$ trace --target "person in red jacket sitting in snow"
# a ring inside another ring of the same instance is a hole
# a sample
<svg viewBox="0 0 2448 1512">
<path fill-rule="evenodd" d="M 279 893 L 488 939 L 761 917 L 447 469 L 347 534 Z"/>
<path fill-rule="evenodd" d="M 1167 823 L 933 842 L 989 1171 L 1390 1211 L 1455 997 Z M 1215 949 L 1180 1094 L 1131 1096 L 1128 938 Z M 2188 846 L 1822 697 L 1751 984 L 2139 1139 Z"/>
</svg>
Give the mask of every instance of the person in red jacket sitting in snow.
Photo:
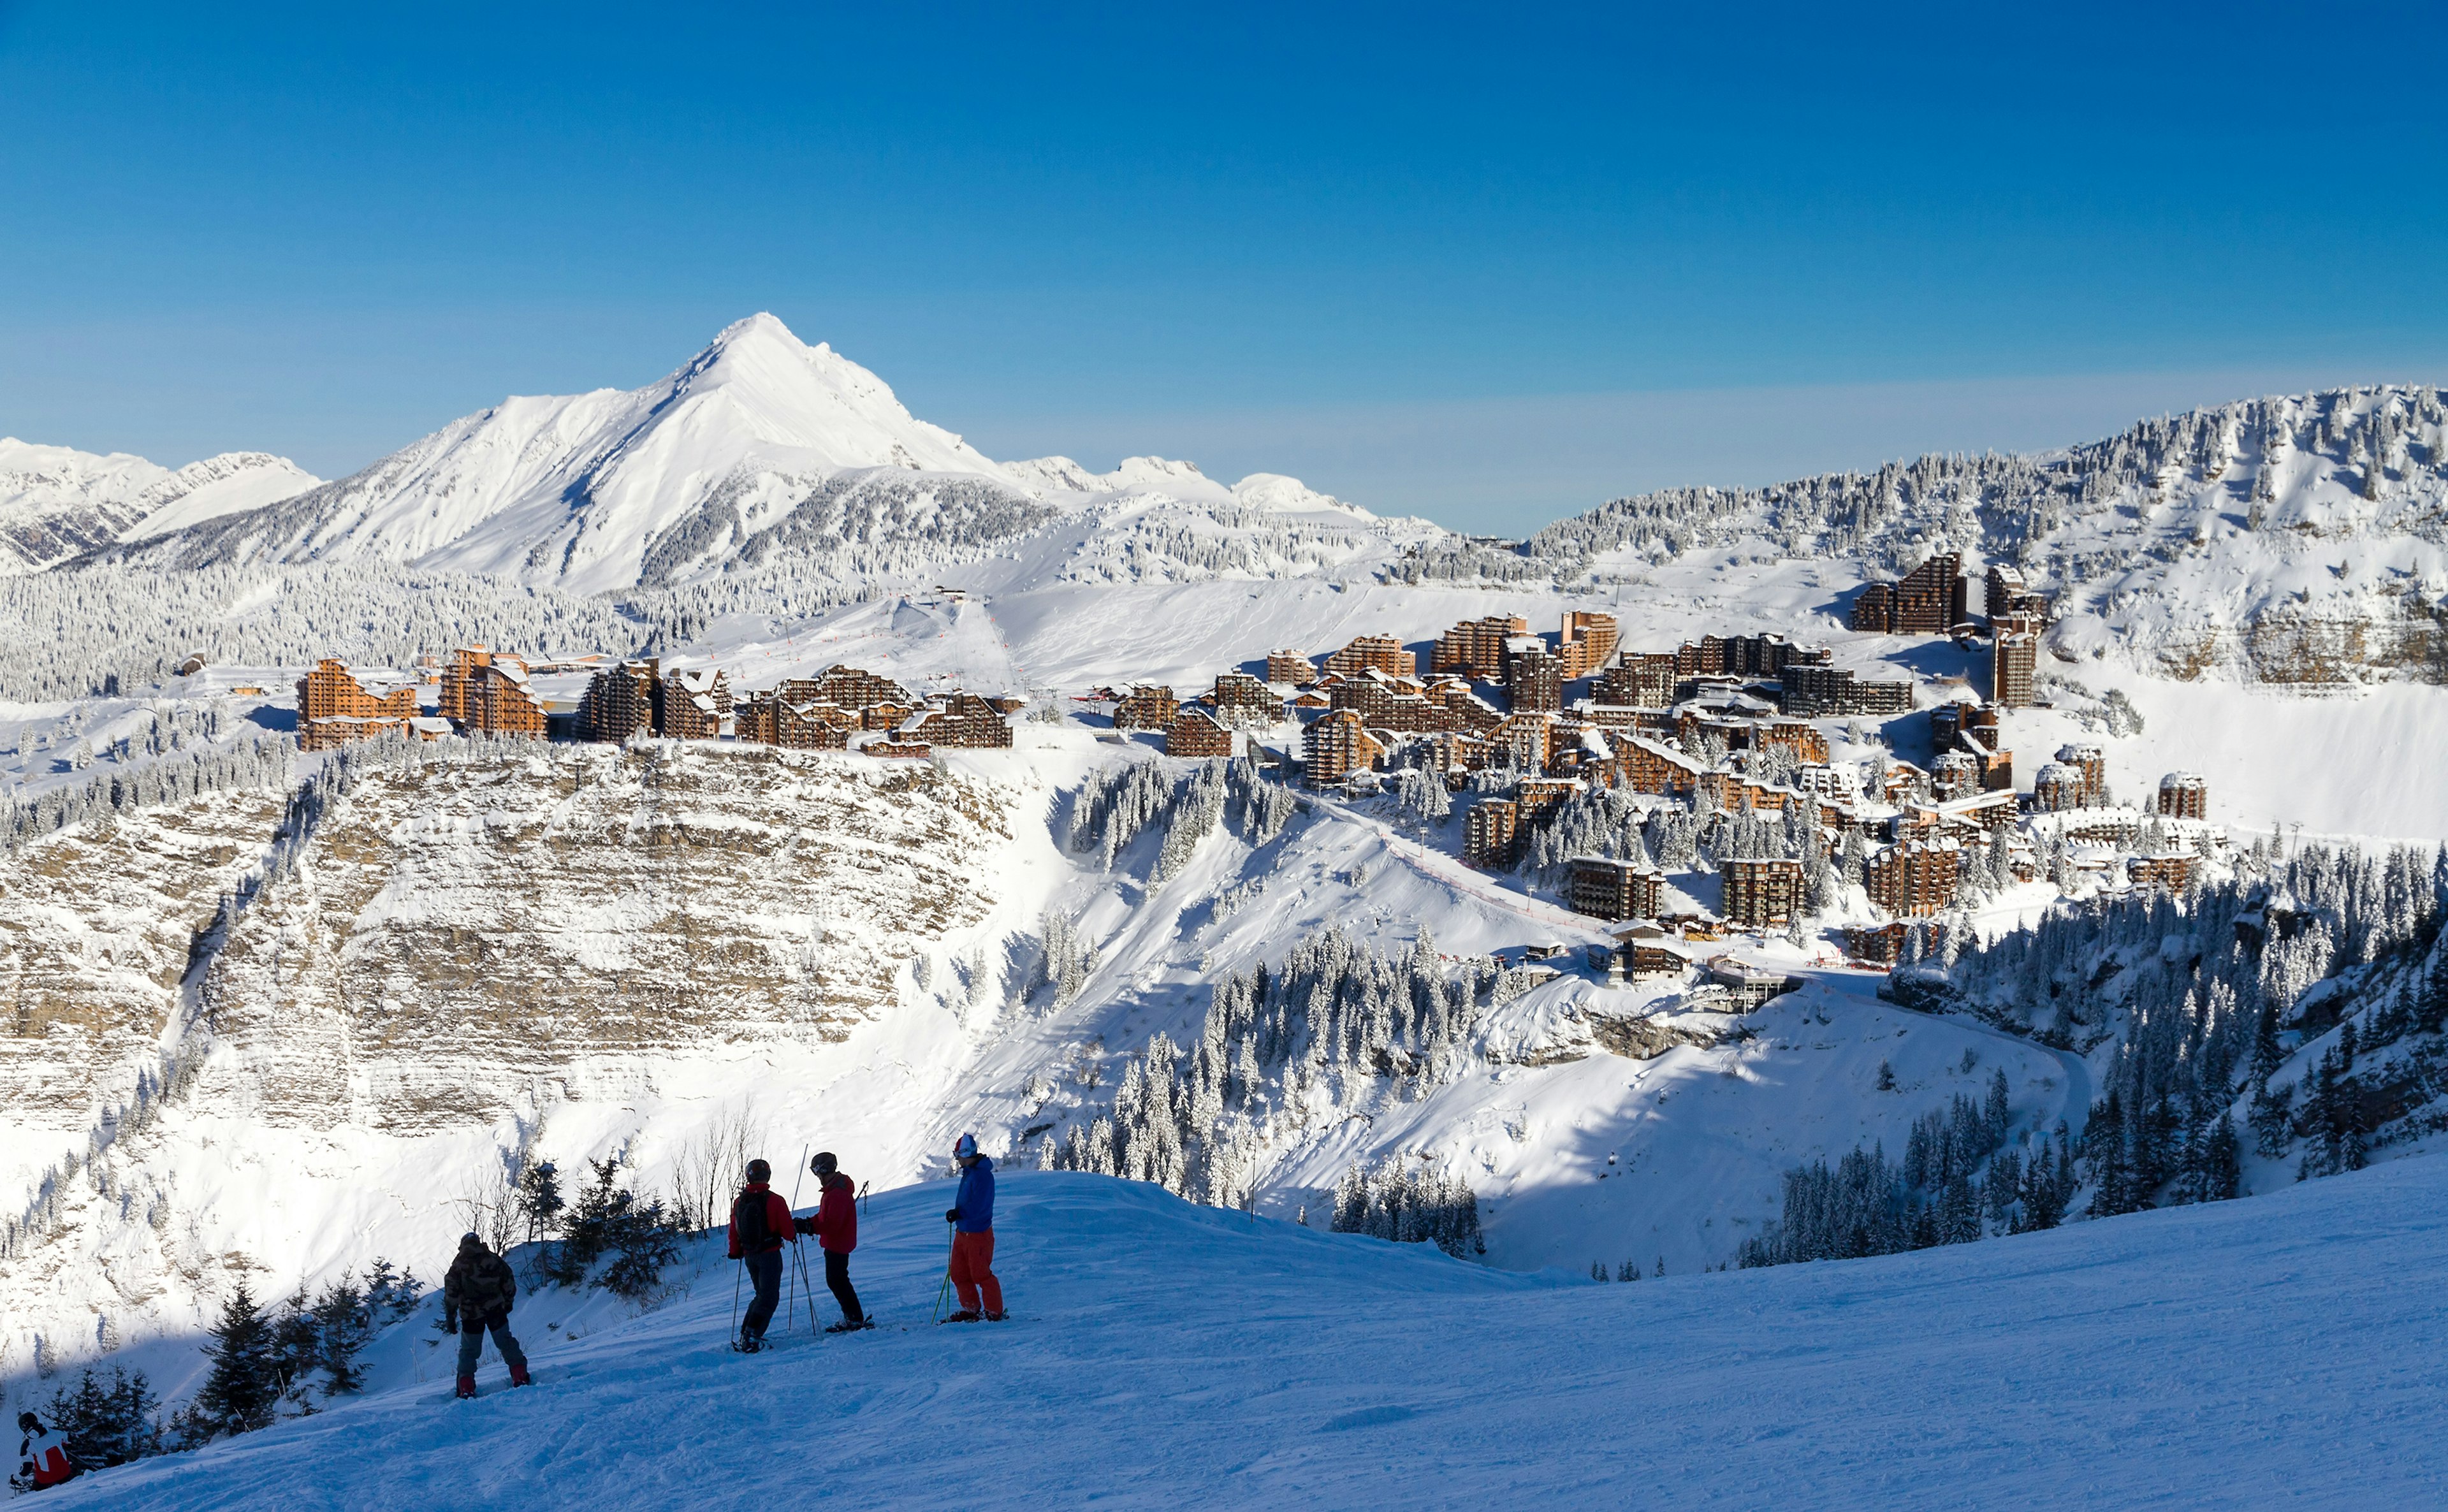
<svg viewBox="0 0 2448 1512">
<path fill-rule="evenodd" d="M 22 1433 L 19 1474 L 11 1480 L 11 1485 L 27 1491 L 51 1488 L 75 1477 L 77 1470 L 67 1452 L 66 1436 L 58 1431 L 46 1431 L 35 1414 L 28 1410 L 19 1414 L 18 1423 Z"/>
<path fill-rule="evenodd" d="M 741 1334 L 736 1347 L 744 1353 L 760 1349 L 772 1316 L 779 1306 L 783 1243 L 797 1243 L 798 1232 L 787 1199 L 770 1190 L 771 1166 L 759 1158 L 748 1163 L 746 1186 L 734 1203 L 729 1230 L 728 1255 L 744 1261 L 755 1294 L 741 1323 Z"/>
<path fill-rule="evenodd" d="M 821 1192 L 818 1210 L 812 1217 L 796 1219 L 797 1232 L 816 1236 L 823 1252 L 826 1282 L 843 1311 L 843 1321 L 827 1329 L 827 1332 L 846 1332 L 870 1327 L 849 1277 L 849 1256 L 857 1244 L 857 1215 L 853 1181 L 839 1170 L 834 1154 L 821 1151 L 811 1161 L 811 1170 L 818 1178 Z"/>
</svg>

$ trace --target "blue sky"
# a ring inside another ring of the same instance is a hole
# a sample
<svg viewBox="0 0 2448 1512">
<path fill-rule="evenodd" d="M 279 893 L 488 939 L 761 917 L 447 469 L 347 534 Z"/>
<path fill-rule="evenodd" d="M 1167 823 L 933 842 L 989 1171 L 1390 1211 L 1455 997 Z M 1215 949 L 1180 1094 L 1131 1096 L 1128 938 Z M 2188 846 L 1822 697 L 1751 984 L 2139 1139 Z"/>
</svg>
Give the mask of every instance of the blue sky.
<svg viewBox="0 0 2448 1512">
<path fill-rule="evenodd" d="M 1501 531 L 1662 482 L 1749 482 L 1936 448 L 2042 445 L 2089 437 L 2142 412 L 2313 382 L 2448 378 L 2440 8 L 2071 7 L 1571 9 L 925 6 L 164 8 L 0 3 L 0 432 L 178 462 L 223 449 L 270 449 L 336 475 L 503 394 L 641 384 L 677 366 L 729 319 L 764 308 L 879 372 L 914 410 L 1004 457 L 1064 450 L 1099 467 L 1135 450 L 1192 456 L 1216 474 L 1286 469 L 1359 502 Z"/>
</svg>

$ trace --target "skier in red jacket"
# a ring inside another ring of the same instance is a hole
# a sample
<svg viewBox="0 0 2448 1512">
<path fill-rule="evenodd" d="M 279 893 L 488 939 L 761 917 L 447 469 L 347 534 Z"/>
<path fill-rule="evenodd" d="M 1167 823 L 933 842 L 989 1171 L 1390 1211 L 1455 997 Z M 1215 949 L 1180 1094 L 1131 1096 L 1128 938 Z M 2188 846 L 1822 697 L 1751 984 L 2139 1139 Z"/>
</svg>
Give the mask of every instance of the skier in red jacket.
<svg viewBox="0 0 2448 1512">
<path fill-rule="evenodd" d="M 857 1245 L 857 1215 L 853 1181 L 839 1170 L 834 1154 L 821 1151 L 811 1161 L 811 1170 L 819 1179 L 821 1196 L 817 1212 L 811 1217 L 796 1220 L 797 1232 L 815 1235 L 824 1254 L 826 1282 L 843 1311 L 843 1321 L 827 1329 L 827 1332 L 845 1332 L 873 1327 L 866 1318 L 849 1276 L 849 1256 Z"/>
<path fill-rule="evenodd" d="M 10 1483 L 26 1491 L 47 1489 L 66 1483 L 76 1475 L 77 1467 L 68 1456 L 66 1436 L 56 1430 L 46 1431 L 33 1412 L 21 1412 L 17 1420 L 22 1433 L 19 1473 Z"/>
<path fill-rule="evenodd" d="M 771 1166 L 764 1158 L 753 1159 L 746 1168 L 747 1184 L 734 1203 L 729 1230 L 728 1255 L 744 1262 L 755 1294 L 741 1323 L 741 1335 L 736 1346 L 741 1352 L 755 1353 L 761 1348 L 772 1315 L 779 1307 L 783 1243 L 797 1243 L 798 1232 L 787 1200 L 770 1190 Z"/>
</svg>

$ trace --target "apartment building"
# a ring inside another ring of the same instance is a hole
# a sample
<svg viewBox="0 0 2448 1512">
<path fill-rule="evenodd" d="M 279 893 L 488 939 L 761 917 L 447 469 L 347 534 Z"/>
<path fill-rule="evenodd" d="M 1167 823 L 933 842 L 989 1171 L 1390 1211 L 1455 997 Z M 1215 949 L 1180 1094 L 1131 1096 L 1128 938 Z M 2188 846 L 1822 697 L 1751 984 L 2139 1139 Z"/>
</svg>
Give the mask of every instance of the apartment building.
<svg viewBox="0 0 2448 1512">
<path fill-rule="evenodd" d="M 297 737 L 301 751 L 323 751 L 380 734 L 408 731 L 419 714 L 416 687 L 411 683 L 377 683 L 370 685 L 343 662 L 325 658 L 297 685 Z"/>
<path fill-rule="evenodd" d="M 1802 861 L 1791 858 L 1729 858 L 1718 863 L 1723 892 L 1721 913 L 1731 923 L 1755 928 L 1788 923 L 1801 910 L 1804 895 Z"/>
<path fill-rule="evenodd" d="M 1316 680 L 1318 674 L 1315 664 L 1303 655 L 1291 650 L 1275 650 L 1268 653 L 1266 660 L 1266 680 L 1271 683 L 1306 688 Z"/>
<path fill-rule="evenodd" d="M 2047 596 L 2035 590 L 2019 568 L 2011 565 L 1994 565 L 1988 568 L 1984 587 L 1984 609 L 1994 627 L 2000 619 L 2009 616 L 2023 617 L 2038 622 L 2031 626 L 2035 631 L 2044 628 L 2050 603 Z"/>
<path fill-rule="evenodd" d="M 1361 636 L 1325 659 L 1324 672 L 1355 675 L 1368 667 L 1374 667 L 1392 676 L 1409 678 L 1416 676 L 1416 658 L 1394 638 L 1381 636 Z"/>
<path fill-rule="evenodd" d="M 462 686 L 459 701 L 464 712 L 458 723 L 467 733 L 542 739 L 547 733 L 547 721 L 542 699 L 531 687 L 526 664 L 516 658 L 498 656 L 476 667 Z"/>
<path fill-rule="evenodd" d="M 1663 708 L 1672 704 L 1677 679 L 1674 655 L 1668 653 L 1625 653 L 1616 663 L 1600 674 L 1594 688 L 1594 700 L 1601 704 L 1647 708 Z"/>
<path fill-rule="evenodd" d="M 1567 886 L 1567 900 L 1576 912 L 1611 921 L 1637 918 L 1654 919 L 1660 910 L 1664 874 L 1655 868 L 1616 858 L 1581 857 L 1571 861 Z"/>
<path fill-rule="evenodd" d="M 1895 584 L 1870 584 L 1856 601 L 1849 622 L 1854 630 L 1910 635 L 1943 635 L 1967 619 L 1967 584 L 1961 573 L 1959 553 L 1935 553 Z"/>
<path fill-rule="evenodd" d="M 1533 637 L 1518 637 L 1507 644 L 1504 666 L 1508 706 L 1515 713 L 1562 710 L 1562 686 L 1565 679 L 1562 660 L 1548 649 L 1543 640 Z"/>
<path fill-rule="evenodd" d="M 689 669 L 662 677 L 657 689 L 657 730 L 664 737 L 681 739 L 715 739 L 723 736 L 725 722 L 733 711 L 733 699 L 725 674 L 714 667 Z"/>
<path fill-rule="evenodd" d="M 2200 775 L 2185 772 L 2172 772 L 2163 775 L 2157 790 L 2156 812 L 2163 815 L 2200 820 L 2207 820 L 2207 781 Z"/>
<path fill-rule="evenodd" d="M 1220 674 L 1205 699 L 1221 722 L 1234 726 L 1270 725 L 1281 722 L 1285 716 L 1284 702 L 1274 695 L 1266 680 L 1239 671 Z"/>
<path fill-rule="evenodd" d="M 2033 631 L 2013 627 L 2024 622 L 2018 617 L 2008 616 L 2001 622 L 2006 627 L 1994 633 L 1991 647 L 1991 696 L 1994 703 L 2005 707 L 2030 707 L 2036 699 L 2037 663 L 2039 638 Z"/>
<path fill-rule="evenodd" d="M 1788 662 L 1780 670 L 1781 706 L 1788 715 L 1805 718 L 1846 716 L 1889 717 L 1910 712 L 1912 701 L 1910 681 L 1863 680 L 1853 671 L 1823 664 Z"/>
<path fill-rule="evenodd" d="M 2078 742 L 2060 747 L 2056 756 L 2056 760 L 2072 768 L 2080 775 L 2081 783 L 2081 808 L 2101 803 L 2107 793 L 2104 749 L 2095 743 Z"/>
<path fill-rule="evenodd" d="M 1354 772 L 1372 770 L 1386 754 L 1385 744 L 1369 733 L 1357 714 L 1345 710 L 1329 711 L 1309 725 L 1303 734 L 1303 764 L 1305 780 L 1312 787 L 1322 788 L 1339 784 Z"/>
<path fill-rule="evenodd" d="M 1566 611 L 1563 615 L 1557 651 L 1563 680 L 1570 681 L 1597 674 L 1614 655 L 1619 642 L 1619 628 L 1614 616 L 1598 611 Z"/>
<path fill-rule="evenodd" d="M 1521 815 L 1518 805 L 1510 799 L 1482 797 L 1465 813 L 1463 856 L 1469 864 L 1490 868 L 1509 867 L 1518 856 L 1521 831 Z"/>
<path fill-rule="evenodd" d="M 1865 869 L 1865 889 L 1872 901 L 1896 915 L 1928 915 L 1950 907 L 1956 894 L 1961 865 L 1961 844 L 1953 837 L 1914 838 L 1880 850 L 1867 858 Z"/>
<path fill-rule="evenodd" d="M 933 748 L 1003 749 L 1013 746 L 1012 730 L 1002 713 L 988 699 L 961 691 L 930 700 L 929 705 L 895 730 L 894 740 L 902 744 L 924 743 Z"/>
<path fill-rule="evenodd" d="M 1495 680 L 1503 677 L 1506 647 L 1513 640 L 1528 635 L 1528 622 L 1520 617 L 1491 616 L 1458 623 L 1438 639 L 1431 652 L 1431 671 L 1439 673 L 1450 673 L 1473 679 Z"/>
<path fill-rule="evenodd" d="M 1113 727 L 1119 731 L 1168 731 L 1179 712 L 1179 704 L 1173 688 L 1149 684 L 1133 687 L 1117 701 L 1113 717 Z"/>
<path fill-rule="evenodd" d="M 1165 732 L 1165 755 L 1204 759 L 1235 755 L 1235 734 L 1205 710 L 1195 706 L 1181 711 Z"/>
<path fill-rule="evenodd" d="M 581 740 L 622 742 L 640 733 L 653 733 L 660 680 L 660 659 L 649 658 L 625 660 L 594 674 L 582 697 L 577 717 L 577 736 Z"/>
</svg>

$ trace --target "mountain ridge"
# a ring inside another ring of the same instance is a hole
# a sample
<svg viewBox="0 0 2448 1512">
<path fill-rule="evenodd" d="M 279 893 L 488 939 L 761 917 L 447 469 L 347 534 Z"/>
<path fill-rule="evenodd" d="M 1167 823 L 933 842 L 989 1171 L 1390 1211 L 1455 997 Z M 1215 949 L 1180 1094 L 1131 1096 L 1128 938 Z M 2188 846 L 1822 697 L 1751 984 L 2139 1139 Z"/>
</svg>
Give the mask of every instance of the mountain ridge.
<svg viewBox="0 0 2448 1512">
<path fill-rule="evenodd" d="M 257 451 L 225 452 L 172 469 L 127 452 L 95 453 L 0 435 L 0 575 L 37 571 L 97 550 L 163 534 L 231 513 L 248 512 L 320 483 L 286 458 Z"/>
</svg>

